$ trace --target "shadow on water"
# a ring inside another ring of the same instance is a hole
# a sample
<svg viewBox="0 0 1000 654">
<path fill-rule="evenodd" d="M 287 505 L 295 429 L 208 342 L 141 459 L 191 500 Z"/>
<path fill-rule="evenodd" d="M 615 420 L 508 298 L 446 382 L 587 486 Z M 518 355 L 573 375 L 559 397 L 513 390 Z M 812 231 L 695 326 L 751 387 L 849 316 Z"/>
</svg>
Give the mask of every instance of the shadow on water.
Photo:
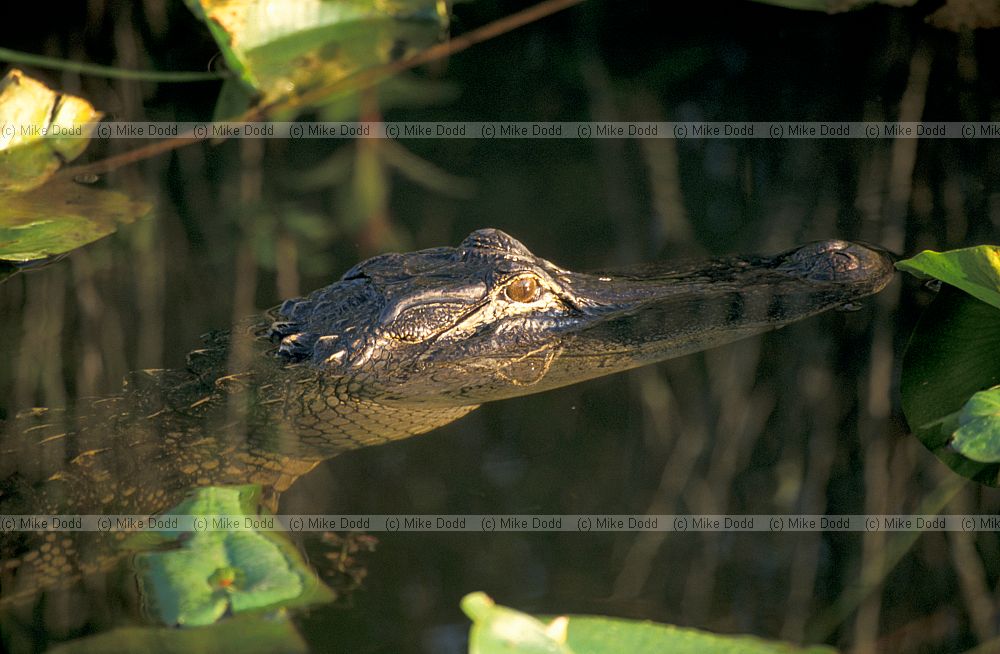
<svg viewBox="0 0 1000 654">
<path fill-rule="evenodd" d="M 28 406 L 72 406 L 76 399 L 112 395 L 128 370 L 180 367 L 201 334 L 323 285 L 376 252 L 454 245 L 476 228 L 497 227 L 515 236 L 540 256 L 574 270 L 605 269 L 646 261 L 785 249 L 807 241 L 834 237 L 871 242 L 902 253 L 999 241 L 1000 150 L 989 140 L 454 140 L 406 141 L 412 152 L 471 183 L 471 197 L 434 193 L 403 177 L 393 177 L 387 203 L 352 215 L 345 185 L 302 191 L 293 181 L 355 143 L 245 140 L 187 148 L 141 165 L 142 178 L 155 184 L 158 213 L 45 269 L 15 276 L 0 285 L 0 408 L 7 419 Z M 427 435 L 345 454 L 318 466 L 283 494 L 281 512 L 315 514 L 643 514 L 910 514 L 952 475 L 908 433 L 896 395 L 899 355 L 930 293 L 916 282 L 898 281 L 851 313 L 831 312 L 763 336 L 608 378 L 488 405 Z M 927 533 L 829 634 L 815 626 L 879 559 L 885 533 L 433 533 L 379 534 L 362 591 L 295 617 L 310 645 L 325 651 L 462 651 L 468 626 L 457 604 L 466 592 L 483 589 L 505 604 L 540 613 L 599 613 L 798 641 L 820 639 L 862 651 L 962 650 L 997 635 L 996 585 L 1000 572 L 997 535 Z M 998 120 L 994 73 L 984 64 L 1000 55 L 995 32 L 955 34 L 933 30 L 910 14 L 880 8 L 831 18 L 736 2 L 671 20 L 655 19 L 645 7 L 593 2 L 455 56 L 438 75 L 457 83 L 461 94 L 448 105 L 387 111 L 386 118 L 404 120 Z M 103 23 L 71 14 L 11 38 L 11 48 L 45 40 L 59 44 L 84 23 L 90 60 L 108 60 L 111 42 L 122 65 L 198 69 L 214 49 L 208 40 L 189 46 L 194 20 L 172 9 L 151 24 L 158 2 Z M 5 632 L 38 647 L 138 618 L 133 581 L 113 579 L 49 599 L 36 613 L 2 624 Z M 82 91 L 130 116 L 191 117 L 210 113 L 215 86 L 149 89 L 84 79 Z M 997 513 L 999 492 L 969 484 L 958 491 L 945 513 Z M 481 2 L 457 7 L 459 30 L 509 12 L 511 3 Z M 308 559 L 320 562 L 326 550 L 317 535 L 302 539 Z M 139 183 L 125 170 L 120 183 Z"/>
</svg>

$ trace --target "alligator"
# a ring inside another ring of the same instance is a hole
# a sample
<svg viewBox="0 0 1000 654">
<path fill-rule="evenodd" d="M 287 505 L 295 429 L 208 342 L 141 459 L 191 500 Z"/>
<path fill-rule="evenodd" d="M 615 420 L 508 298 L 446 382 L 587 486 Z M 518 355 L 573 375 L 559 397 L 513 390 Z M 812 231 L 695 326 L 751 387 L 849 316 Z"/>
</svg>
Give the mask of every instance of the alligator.
<svg viewBox="0 0 1000 654">
<path fill-rule="evenodd" d="M 279 494 L 320 462 L 344 452 L 424 433 L 456 420 L 486 402 L 540 392 L 713 347 L 777 328 L 833 308 L 849 306 L 883 289 L 893 274 L 893 257 L 874 247 L 838 240 L 816 242 L 773 256 L 738 256 L 678 265 L 654 264 L 611 272 L 575 273 L 534 255 L 521 243 L 497 229 L 474 231 L 458 246 L 376 256 L 348 270 L 339 281 L 236 326 L 232 331 L 209 334 L 203 347 L 190 353 L 184 370 L 141 371 L 130 374 L 120 395 L 78 402 L 69 409 L 32 409 L 9 421 L 0 448 L 0 514 L 151 514 L 169 509 L 198 485 L 261 484 L 274 507 Z M 107 567 L 117 556 L 101 534 L 14 531 L 0 534 L 0 602 L 10 603 Z"/>
</svg>

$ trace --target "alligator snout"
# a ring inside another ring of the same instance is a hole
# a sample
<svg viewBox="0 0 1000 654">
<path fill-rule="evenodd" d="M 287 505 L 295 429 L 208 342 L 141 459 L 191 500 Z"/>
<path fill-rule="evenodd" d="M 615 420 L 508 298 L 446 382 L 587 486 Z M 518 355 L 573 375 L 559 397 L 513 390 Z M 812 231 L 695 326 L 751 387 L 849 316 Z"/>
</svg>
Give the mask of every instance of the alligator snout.
<svg viewBox="0 0 1000 654">
<path fill-rule="evenodd" d="M 783 261 L 777 268 L 782 271 L 793 273 L 809 281 L 838 283 L 869 282 L 874 280 L 880 289 L 891 277 L 894 271 L 893 263 L 894 257 L 886 251 L 875 247 L 842 240 L 826 240 L 805 245 L 788 252 L 782 257 Z"/>
</svg>

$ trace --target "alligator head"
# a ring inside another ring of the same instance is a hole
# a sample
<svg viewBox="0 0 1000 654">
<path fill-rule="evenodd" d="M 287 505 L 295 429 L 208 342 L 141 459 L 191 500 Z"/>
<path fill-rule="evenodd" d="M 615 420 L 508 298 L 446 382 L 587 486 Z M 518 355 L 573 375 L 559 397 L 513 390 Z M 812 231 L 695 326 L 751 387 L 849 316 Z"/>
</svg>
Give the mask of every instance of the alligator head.
<svg viewBox="0 0 1000 654">
<path fill-rule="evenodd" d="M 850 304 L 885 287 L 893 273 L 892 258 L 880 250 L 849 242 L 832 240 L 814 243 L 771 257 L 732 257 L 678 267 L 656 265 L 615 272 L 588 274 L 572 272 L 534 255 L 521 243 L 497 229 L 484 229 L 474 232 L 458 246 L 378 256 L 353 267 L 335 284 L 283 305 L 272 328 L 280 356 L 348 380 L 348 394 L 383 404 L 433 407 L 468 406 L 567 385 L 719 345 L 791 323 L 829 309 Z"/>
</svg>

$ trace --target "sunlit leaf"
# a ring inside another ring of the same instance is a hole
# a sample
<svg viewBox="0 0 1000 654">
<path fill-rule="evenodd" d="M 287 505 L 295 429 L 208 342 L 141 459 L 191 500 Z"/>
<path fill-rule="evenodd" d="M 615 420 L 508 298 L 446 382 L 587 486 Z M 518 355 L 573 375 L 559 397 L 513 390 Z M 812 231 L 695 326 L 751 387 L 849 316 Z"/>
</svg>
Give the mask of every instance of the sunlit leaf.
<svg viewBox="0 0 1000 654">
<path fill-rule="evenodd" d="M 1000 462 L 1000 386 L 974 394 L 962 409 L 958 417 L 959 427 L 953 434 L 952 447 L 965 456 L 976 461 L 985 462 Z"/>
<path fill-rule="evenodd" d="M 122 194 L 79 184 L 67 179 L 50 179 L 63 164 L 79 156 L 87 146 L 96 122 L 102 116 L 86 100 L 66 94 L 60 94 L 14 68 L 0 82 L 0 261 L 9 262 L 0 268 L 0 280 L 22 268 L 24 263 L 45 261 L 115 232 L 119 223 L 127 223 L 151 211 L 148 203 L 133 200 Z"/>
<path fill-rule="evenodd" d="M 91 134 L 102 114 L 84 99 L 55 91 L 17 69 L 12 69 L 0 82 L 0 191 L 25 191 L 39 187 L 66 162 L 75 159 L 86 149 Z"/>
<path fill-rule="evenodd" d="M 332 592 L 316 578 L 291 542 L 280 532 L 249 530 L 196 532 L 182 539 L 180 532 L 165 532 L 156 536 L 144 534 L 129 541 L 126 546 L 137 549 L 159 545 L 156 539 L 179 540 L 180 547 L 141 552 L 135 556 L 135 565 L 139 573 L 140 587 L 149 612 L 168 625 L 194 626 L 211 624 L 227 613 L 267 610 L 329 601 L 333 599 Z M 164 515 L 192 515 L 225 516 L 241 524 L 248 519 L 261 519 L 257 512 L 257 486 L 198 488 L 183 502 Z"/>
<path fill-rule="evenodd" d="M 939 253 L 929 250 L 897 263 L 897 268 L 923 278 L 931 278 L 939 280 L 958 288 L 978 299 L 1000 309 L 1000 246 L 983 245 Z"/>
<path fill-rule="evenodd" d="M 570 654 L 609 654 L 623 652 L 634 654 L 658 654 L 666 651 L 672 654 L 783 654 L 804 653 L 825 654 L 835 651 L 827 647 L 800 648 L 786 643 L 768 641 L 751 636 L 726 636 L 647 621 L 639 621 L 593 616 L 570 615 L 544 621 L 516 610 L 497 605 L 483 593 L 473 593 L 462 599 L 462 610 L 474 621 L 470 634 L 469 654 L 533 654 L 537 653 Z"/>
<path fill-rule="evenodd" d="M 26 192 L 0 191 L 0 260 L 23 262 L 38 260 L 64 253 L 113 233 L 121 223 L 129 223 L 151 211 L 151 204 L 131 199 L 122 193 L 89 187 L 66 179 L 57 179 L 39 188 Z"/>
<path fill-rule="evenodd" d="M 106 654 L 132 654 L 136 652 L 163 654 L 213 654 L 217 652 L 238 652 L 242 654 L 268 654 L 276 652 L 292 654 L 308 652 L 306 644 L 299 633 L 286 617 L 273 618 L 262 616 L 238 616 L 210 626 L 191 629 L 180 629 L 156 627 L 122 627 L 103 633 L 70 641 L 47 650 L 49 654 L 90 654 L 97 651 Z"/>
<path fill-rule="evenodd" d="M 331 83 L 367 69 L 408 56 L 436 42 L 447 23 L 446 4 L 435 0 L 393 0 L 378 3 L 365 0 L 185 0 L 192 11 L 208 25 L 228 64 L 246 86 L 257 91 L 265 104 Z"/>
<path fill-rule="evenodd" d="M 564 634 L 550 634 L 547 625 L 535 617 L 494 603 L 492 599 L 480 592 L 467 595 L 462 599 L 461 606 L 463 610 L 473 623 L 469 639 L 469 654 L 492 654 L 502 652 L 515 652 L 523 654 L 572 654 L 573 650 L 566 645 Z"/>
</svg>

